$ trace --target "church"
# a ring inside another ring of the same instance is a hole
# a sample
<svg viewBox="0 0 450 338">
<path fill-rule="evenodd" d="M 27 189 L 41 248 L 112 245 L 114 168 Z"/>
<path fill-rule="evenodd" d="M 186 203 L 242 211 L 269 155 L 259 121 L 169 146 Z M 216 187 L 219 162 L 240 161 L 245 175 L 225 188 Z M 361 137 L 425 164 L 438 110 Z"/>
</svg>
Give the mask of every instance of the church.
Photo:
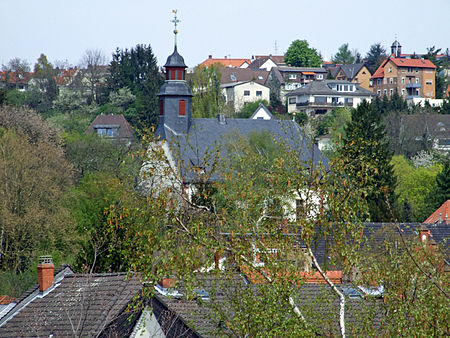
<svg viewBox="0 0 450 338">
<path fill-rule="evenodd" d="M 211 172 L 212 163 L 218 159 L 212 159 L 210 155 L 219 153 L 222 158 L 230 155 L 223 147 L 230 138 L 235 139 L 237 135 L 245 137 L 254 132 L 263 132 L 277 140 L 282 141 L 296 150 L 306 166 L 320 163 L 327 164 L 327 160 L 322 154 L 313 140 L 306 136 L 296 122 L 291 120 L 230 118 L 218 113 L 216 118 L 192 118 L 192 100 L 193 94 L 186 81 L 186 65 L 183 58 L 178 52 L 176 42 L 174 50 L 165 63 L 165 81 L 159 92 L 159 123 L 155 133 L 155 142 L 163 146 L 168 165 L 156 170 L 155 157 L 149 159 L 142 168 L 143 172 L 153 172 L 145 180 L 145 185 L 152 190 L 174 179 L 178 180 L 177 188 L 185 187 L 200 182 L 203 174 L 208 173 L 208 182 L 220 179 L 220 172 Z M 168 166 L 173 167 L 170 174 L 168 170 Z"/>
</svg>

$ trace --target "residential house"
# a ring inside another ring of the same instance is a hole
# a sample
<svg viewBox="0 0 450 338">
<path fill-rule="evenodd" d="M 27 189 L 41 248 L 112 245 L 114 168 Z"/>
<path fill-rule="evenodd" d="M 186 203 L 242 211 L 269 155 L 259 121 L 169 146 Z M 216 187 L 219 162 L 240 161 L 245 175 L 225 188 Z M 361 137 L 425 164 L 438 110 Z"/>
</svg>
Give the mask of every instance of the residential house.
<svg viewBox="0 0 450 338">
<path fill-rule="evenodd" d="M 364 63 L 360 63 L 356 64 L 344 64 L 339 66 L 337 71 L 335 75 L 331 75 L 337 80 L 345 80 L 350 82 L 359 84 L 363 89 L 371 90 L 370 81 L 372 75 L 370 71 Z"/>
<path fill-rule="evenodd" d="M 16 89 L 20 91 L 24 91 L 28 89 L 29 83 L 32 78 L 33 74 L 32 72 L 28 72 L 20 71 L 15 72 L 6 70 L 0 72 L 0 88 Z"/>
<path fill-rule="evenodd" d="M 126 337 L 130 335 L 138 316 L 128 305 L 132 304 L 134 298 L 142 290 L 142 285 L 136 276 L 128 278 L 126 273 L 98 274 L 75 274 L 67 265 L 56 272 L 51 256 L 41 256 L 37 269 L 38 284 L 32 287 L 0 313 L 0 337 L 67 337 L 71 336 L 82 337 L 108 337 L 115 336 Z"/>
<path fill-rule="evenodd" d="M 207 59 L 198 65 L 207 67 L 213 64 L 218 64 L 224 67 L 239 68 L 246 68 L 251 64 L 251 60 L 249 59 L 243 59 L 229 58 L 226 56 L 223 58 L 213 58 L 211 54 Z"/>
<path fill-rule="evenodd" d="M 269 120 L 273 119 L 273 116 L 267 108 L 263 103 L 260 103 L 256 110 L 255 111 L 250 118 L 251 119 L 258 119 Z"/>
<path fill-rule="evenodd" d="M 287 94 L 288 108 L 288 113 L 299 112 L 304 112 L 312 116 L 324 114 L 337 107 L 356 107 L 364 100 L 371 101 L 374 93 L 361 87 L 357 84 L 346 81 L 334 80 L 324 80 L 322 81 L 315 81 L 310 83 Z"/>
<path fill-rule="evenodd" d="M 220 86 L 226 103 L 232 105 L 236 112 L 237 111 L 241 110 L 245 103 L 254 102 L 260 100 L 266 100 L 268 103 L 270 100 L 270 88 L 255 81 L 243 81 L 241 82 L 234 82 L 226 84 L 223 84 Z"/>
<path fill-rule="evenodd" d="M 252 62 L 249 66 L 249 68 L 254 69 L 264 69 L 268 71 L 270 71 L 272 68 L 282 66 L 287 66 L 284 62 L 284 56 L 280 56 L 270 55 L 266 56 L 262 55 L 258 55 L 260 56 L 256 56 L 252 57 Z"/>
<path fill-rule="evenodd" d="M 236 82 L 254 81 L 260 84 L 265 85 L 269 74 L 269 72 L 263 69 L 238 68 L 228 68 L 220 67 L 221 79 L 221 84 L 226 84 Z"/>
<path fill-rule="evenodd" d="M 443 224 L 450 225 L 450 200 L 447 200 L 434 212 L 424 221 L 424 223 L 429 224 Z"/>
<path fill-rule="evenodd" d="M 402 57 L 400 44 L 396 41 L 392 47 L 392 55 L 382 62 L 382 63 L 372 76 L 373 91 L 378 96 L 386 95 L 389 98 L 396 92 L 404 98 L 407 99 L 415 97 L 435 98 L 435 76 L 436 66 L 429 60 L 425 59 L 410 59 Z"/>
<path fill-rule="evenodd" d="M 413 114 L 411 115 L 402 115 L 400 118 L 398 142 L 402 146 L 407 147 L 413 150 L 427 150 L 434 149 L 445 152 L 450 152 L 450 115 L 440 114 Z"/>
<path fill-rule="evenodd" d="M 136 137 L 134 132 L 131 126 L 128 122 L 123 115 L 106 115 L 100 114 L 94 119 L 86 131 L 87 134 L 91 134 L 94 133 L 102 137 L 114 140 L 125 143 L 130 143 L 135 141 Z"/>
<path fill-rule="evenodd" d="M 324 68 L 304 67 L 277 67 L 271 69 L 266 83 L 279 99 L 284 103 L 286 94 L 291 92 L 313 81 L 320 81 L 326 79 L 327 72 Z"/>
</svg>

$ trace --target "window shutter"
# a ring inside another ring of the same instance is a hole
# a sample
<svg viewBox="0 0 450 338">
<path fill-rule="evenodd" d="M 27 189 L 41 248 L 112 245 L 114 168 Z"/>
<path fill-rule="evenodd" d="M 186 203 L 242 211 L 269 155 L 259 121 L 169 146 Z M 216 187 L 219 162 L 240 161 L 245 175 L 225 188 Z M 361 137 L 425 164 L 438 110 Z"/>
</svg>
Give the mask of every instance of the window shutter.
<svg viewBox="0 0 450 338">
<path fill-rule="evenodd" d="M 179 103 L 179 116 L 185 116 L 186 114 L 186 101 L 184 100 L 180 100 Z"/>
<path fill-rule="evenodd" d="M 162 116 L 164 115 L 164 100 L 160 100 L 159 103 L 159 115 Z"/>
</svg>

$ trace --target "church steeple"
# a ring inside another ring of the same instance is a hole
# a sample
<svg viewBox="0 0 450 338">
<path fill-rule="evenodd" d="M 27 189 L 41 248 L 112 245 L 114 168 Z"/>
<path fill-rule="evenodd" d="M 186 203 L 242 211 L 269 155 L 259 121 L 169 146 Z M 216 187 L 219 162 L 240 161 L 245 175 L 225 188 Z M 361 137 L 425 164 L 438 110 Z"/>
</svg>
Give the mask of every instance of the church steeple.
<svg viewBox="0 0 450 338">
<path fill-rule="evenodd" d="M 395 40 L 391 46 L 391 55 L 394 55 L 395 58 L 400 58 L 401 56 L 401 49 L 402 47 L 398 41 L 396 35 Z"/>
<path fill-rule="evenodd" d="M 165 127 L 169 127 L 173 132 L 181 134 L 187 134 L 190 128 L 191 120 L 192 93 L 185 80 L 185 75 L 187 67 L 182 56 L 177 52 L 177 42 L 176 38 L 179 31 L 176 29 L 178 21 L 176 14 L 176 10 L 174 10 L 175 17 L 172 21 L 175 25 L 174 33 L 175 37 L 175 41 L 174 52 L 168 57 L 165 65 L 166 75 L 166 80 L 159 92 L 159 125 L 156 132 L 158 137 L 165 138 Z"/>
</svg>

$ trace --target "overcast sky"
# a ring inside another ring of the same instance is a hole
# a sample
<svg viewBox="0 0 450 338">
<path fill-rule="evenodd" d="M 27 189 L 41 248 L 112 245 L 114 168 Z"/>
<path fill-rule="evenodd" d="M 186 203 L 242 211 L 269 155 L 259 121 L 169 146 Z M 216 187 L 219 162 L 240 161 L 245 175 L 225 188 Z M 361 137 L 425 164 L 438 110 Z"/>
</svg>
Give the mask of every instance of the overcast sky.
<svg viewBox="0 0 450 338">
<path fill-rule="evenodd" d="M 73 65 L 78 64 L 86 49 L 101 49 L 109 59 L 116 48 L 128 48 L 142 43 L 151 45 L 160 65 L 164 64 L 167 57 L 173 50 L 173 38 L 172 9 L 178 9 L 179 26 L 178 49 L 185 59 L 186 64 L 191 67 L 205 60 L 210 54 L 217 57 L 249 58 L 253 55 L 283 54 L 294 39 L 305 39 L 328 61 L 342 43 L 349 43 L 350 49 L 356 49 L 364 56 L 372 43 L 381 42 L 387 49 L 397 36 L 406 53 L 426 53 L 426 48 L 434 45 L 445 49 L 450 46 L 450 0 L 339 0 L 297 0 L 291 1 L 261 0 L 257 1 L 241 0 L 216 1 L 212 0 L 76 0 L 0 0 L 0 63 L 4 64 L 14 57 L 26 59 L 33 65 L 41 53 L 45 53 L 50 61 L 66 60 Z"/>
</svg>

